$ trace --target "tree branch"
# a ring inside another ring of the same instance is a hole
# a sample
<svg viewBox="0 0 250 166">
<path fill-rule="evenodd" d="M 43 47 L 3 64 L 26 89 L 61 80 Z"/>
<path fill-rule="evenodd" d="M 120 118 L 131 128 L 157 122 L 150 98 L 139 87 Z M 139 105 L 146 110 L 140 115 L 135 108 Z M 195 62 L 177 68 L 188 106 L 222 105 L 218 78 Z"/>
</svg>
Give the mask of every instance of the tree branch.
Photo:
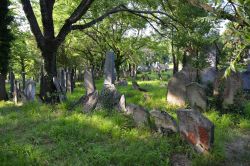
<svg viewBox="0 0 250 166">
<path fill-rule="evenodd" d="M 36 18 L 32 7 L 30 1 L 31 0 L 21 0 L 21 1 L 23 8 L 23 9 L 28 20 L 29 21 L 31 30 L 34 35 L 37 42 L 39 48 L 42 48 L 44 45 L 44 39 L 43 35 L 39 26 Z"/>
</svg>

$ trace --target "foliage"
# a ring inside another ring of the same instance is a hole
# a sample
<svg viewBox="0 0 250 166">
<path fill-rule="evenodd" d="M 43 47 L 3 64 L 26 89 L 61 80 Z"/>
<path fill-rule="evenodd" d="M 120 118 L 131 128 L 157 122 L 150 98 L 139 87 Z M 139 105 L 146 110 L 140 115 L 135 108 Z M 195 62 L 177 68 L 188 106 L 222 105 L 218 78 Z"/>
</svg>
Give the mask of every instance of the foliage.
<svg viewBox="0 0 250 166">
<path fill-rule="evenodd" d="M 6 75 L 8 71 L 10 59 L 11 59 L 10 52 L 11 44 L 12 39 L 13 41 L 13 36 L 10 29 L 11 24 L 13 20 L 13 17 L 11 12 L 9 8 L 10 2 L 9 4 L 9 0 L 3 0 L 1 1 L 0 12 L 0 52 L 0 72 L 1 74 Z"/>
</svg>

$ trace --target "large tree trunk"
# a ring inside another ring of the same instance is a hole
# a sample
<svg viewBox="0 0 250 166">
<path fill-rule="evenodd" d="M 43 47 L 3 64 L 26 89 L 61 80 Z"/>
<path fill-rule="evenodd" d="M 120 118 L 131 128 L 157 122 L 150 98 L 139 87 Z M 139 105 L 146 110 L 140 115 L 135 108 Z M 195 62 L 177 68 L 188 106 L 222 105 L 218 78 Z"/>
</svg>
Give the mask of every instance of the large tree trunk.
<svg viewBox="0 0 250 166">
<path fill-rule="evenodd" d="M 44 101 L 50 103 L 54 103 L 59 102 L 59 93 L 61 93 L 57 91 L 56 86 L 55 86 L 53 81 L 53 77 L 57 77 L 56 57 L 56 51 L 42 51 L 42 54 L 44 58 L 44 65 L 46 74 L 45 75 L 44 84 L 45 92 Z M 49 50 L 48 48 L 47 50 Z"/>
<path fill-rule="evenodd" d="M 8 100 L 8 96 L 6 90 L 5 82 L 6 78 L 6 75 L 2 74 L 0 74 L 0 101 L 5 100 L 5 101 Z"/>
</svg>

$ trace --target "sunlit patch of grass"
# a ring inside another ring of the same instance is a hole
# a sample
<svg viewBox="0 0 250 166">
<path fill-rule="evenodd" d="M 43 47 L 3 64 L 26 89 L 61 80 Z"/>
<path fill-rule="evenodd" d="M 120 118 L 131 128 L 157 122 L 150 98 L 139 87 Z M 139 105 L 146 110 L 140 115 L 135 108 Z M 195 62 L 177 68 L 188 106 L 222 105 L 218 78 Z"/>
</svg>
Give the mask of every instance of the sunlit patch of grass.
<svg viewBox="0 0 250 166">
<path fill-rule="evenodd" d="M 2 108 L 6 108 L 0 110 L 0 133 L 1 137 L 0 142 L 0 162 L 4 165 L 95 165 L 169 165 L 171 155 L 176 152 L 186 152 L 190 151 L 186 143 L 180 139 L 178 135 L 174 135 L 167 138 L 152 134 L 150 130 L 146 128 L 137 128 L 131 118 L 115 111 L 111 112 L 102 111 L 87 115 L 82 113 L 80 107 L 71 112 L 65 110 L 61 104 L 55 106 L 42 104 L 35 102 L 31 102 L 18 107 L 8 103 L 1 103 Z M 7 108 L 11 106 L 9 111 Z"/>
</svg>

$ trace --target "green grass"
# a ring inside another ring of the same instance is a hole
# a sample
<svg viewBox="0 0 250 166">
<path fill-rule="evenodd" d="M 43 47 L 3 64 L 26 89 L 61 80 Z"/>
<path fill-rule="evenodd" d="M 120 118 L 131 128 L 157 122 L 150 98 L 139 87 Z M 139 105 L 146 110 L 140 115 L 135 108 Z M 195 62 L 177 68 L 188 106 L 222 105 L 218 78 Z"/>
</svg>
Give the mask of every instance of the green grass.
<svg viewBox="0 0 250 166">
<path fill-rule="evenodd" d="M 210 110 L 204 114 L 215 124 L 215 143 L 212 152 L 208 155 L 200 155 L 195 153 L 187 143 L 180 138 L 178 134 L 166 137 L 160 135 L 152 131 L 148 128 L 137 128 L 131 118 L 115 111 L 107 112 L 106 111 L 98 112 L 88 115 L 82 113 L 82 108 L 78 107 L 71 111 L 67 111 L 70 105 L 84 94 L 84 89 L 82 84 L 77 84 L 77 88 L 73 94 L 68 95 L 68 101 L 64 103 L 54 106 L 42 104 L 35 102 L 17 106 L 10 102 L 0 102 L 0 165 L 99 165 L 170 165 L 171 155 L 178 153 L 187 154 L 192 160 L 194 165 L 218 165 L 224 160 L 224 144 L 231 139 L 237 134 L 245 130 L 250 130 L 250 104 L 247 104 L 245 111 L 247 116 L 242 116 L 230 114 L 221 115 L 217 110 Z M 153 108 L 165 110 L 176 117 L 175 112 L 177 108 L 170 106 L 166 103 L 166 96 L 167 88 L 161 85 L 167 84 L 167 80 L 161 81 L 155 79 L 150 81 L 137 81 L 141 86 L 149 91 L 148 93 L 141 92 L 133 90 L 130 81 L 128 87 L 118 87 L 119 91 L 125 95 L 128 103 L 134 103 L 146 107 L 150 112 Z M 98 90 L 102 88 L 102 80 L 96 80 Z"/>
</svg>

